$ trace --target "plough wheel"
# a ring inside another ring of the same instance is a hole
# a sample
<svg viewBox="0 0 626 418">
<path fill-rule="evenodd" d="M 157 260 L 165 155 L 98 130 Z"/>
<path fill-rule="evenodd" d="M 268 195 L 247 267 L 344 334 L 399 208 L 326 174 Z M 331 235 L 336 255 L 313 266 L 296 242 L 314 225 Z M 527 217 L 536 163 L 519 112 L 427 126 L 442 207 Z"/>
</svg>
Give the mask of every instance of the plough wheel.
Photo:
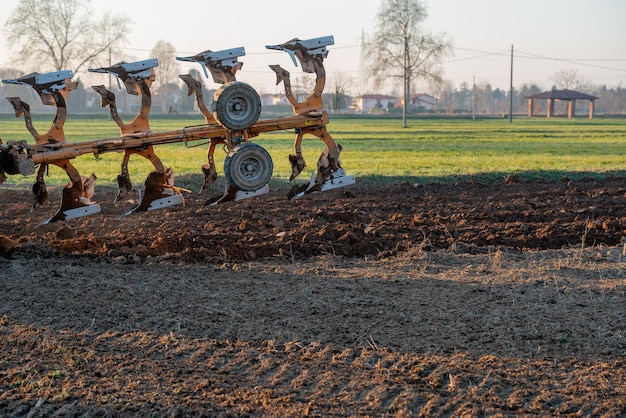
<svg viewBox="0 0 626 418">
<path fill-rule="evenodd" d="M 267 184 L 271 177 L 273 172 L 273 164 L 270 154 L 262 147 L 253 143 L 244 143 L 237 146 L 231 150 L 225 159 L 224 164 L 224 173 L 230 184 L 239 190 L 246 191 L 255 191 L 261 188 Z"/>
<path fill-rule="evenodd" d="M 214 117 L 219 124 L 225 128 L 232 131 L 242 131 L 248 129 L 258 120 L 261 110 L 261 100 L 256 90 L 246 83 L 234 81 L 225 84 L 216 91 L 212 108 L 212 112 Z"/>
</svg>

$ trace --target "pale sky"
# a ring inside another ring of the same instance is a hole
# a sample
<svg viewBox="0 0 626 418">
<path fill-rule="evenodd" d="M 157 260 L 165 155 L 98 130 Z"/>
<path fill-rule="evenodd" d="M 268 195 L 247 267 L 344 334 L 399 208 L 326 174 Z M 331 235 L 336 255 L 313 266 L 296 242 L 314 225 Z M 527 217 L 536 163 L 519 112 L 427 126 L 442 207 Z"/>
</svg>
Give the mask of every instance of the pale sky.
<svg viewBox="0 0 626 418">
<path fill-rule="evenodd" d="M 554 84 L 550 78 L 558 71 L 576 69 L 579 74 L 593 83 L 613 87 L 626 85 L 626 0 L 425 0 L 429 14 L 424 26 L 434 32 L 447 34 L 453 43 L 455 53 L 444 63 L 445 76 L 456 88 L 462 82 L 491 83 L 492 87 L 509 88 L 511 68 L 511 48 L 513 44 L 513 85 L 517 88 L 525 83 L 534 83 L 547 90 Z M 362 32 L 373 36 L 380 0 L 321 0 L 311 1 L 245 0 L 220 2 L 207 0 L 187 0 L 164 7 L 159 7 L 163 2 L 130 2 L 126 0 L 91 1 L 98 17 L 105 10 L 129 16 L 133 22 L 124 51 L 137 60 L 149 58 L 150 51 L 159 39 L 174 44 L 178 55 L 190 55 L 209 49 L 213 51 L 244 46 L 247 54 L 239 59 L 245 64 L 236 78 L 251 84 L 261 92 L 283 91 L 274 87 L 275 77 L 267 65 L 280 64 L 295 77 L 301 74 L 301 70 L 294 67 L 286 53 L 264 49 L 265 45 L 282 43 L 294 38 L 306 39 L 334 35 L 335 45 L 330 46 L 325 65 L 330 78 L 336 71 L 359 80 L 360 68 L 360 39 Z M 3 24 L 20 0 L 0 0 L 0 66 L 12 67 Z M 198 64 L 180 62 L 182 75 L 192 68 L 201 69 Z M 355 87 L 353 94 L 370 93 Z M 45 72 L 50 68 L 34 68 L 29 70 Z M 213 83 L 210 78 L 206 83 L 210 87 Z"/>
</svg>

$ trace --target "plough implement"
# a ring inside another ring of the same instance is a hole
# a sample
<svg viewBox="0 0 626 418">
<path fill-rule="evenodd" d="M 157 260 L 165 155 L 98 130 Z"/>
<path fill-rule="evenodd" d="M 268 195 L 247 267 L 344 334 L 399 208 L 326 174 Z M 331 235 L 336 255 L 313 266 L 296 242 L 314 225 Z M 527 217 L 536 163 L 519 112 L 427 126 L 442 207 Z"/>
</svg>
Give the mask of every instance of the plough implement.
<svg viewBox="0 0 626 418">
<path fill-rule="evenodd" d="M 225 189 L 222 196 L 207 200 L 207 205 L 258 196 L 268 192 L 268 183 L 273 173 L 273 160 L 265 149 L 250 140 L 262 133 L 281 130 L 295 130 L 294 154 L 288 155 L 292 170 L 290 181 L 294 180 L 306 166 L 301 149 L 303 135 L 312 135 L 324 142 L 325 148 L 320 157 L 308 183 L 294 186 L 288 194 L 290 200 L 310 193 L 355 184 L 354 176 L 347 176 L 340 163 L 340 148 L 325 128 L 330 120 L 321 100 L 326 78 L 323 62 L 328 53 L 326 47 L 334 43 L 332 35 L 308 40 L 295 39 L 279 45 L 267 45 L 268 49 L 286 51 L 296 66 L 299 62 L 304 72 L 316 74 L 315 86 L 306 99 L 300 103 L 292 92 L 289 72 L 278 65 L 269 65 L 277 77 L 277 85 L 283 82 L 286 96 L 293 109 L 293 116 L 260 120 L 261 102 L 259 95 L 250 85 L 236 80 L 236 74 L 242 67 L 239 57 L 246 55 L 243 47 L 219 51 L 205 51 L 193 56 L 177 57 L 180 61 L 200 63 L 207 78 L 209 73 L 221 87 L 215 92 L 210 110 L 205 103 L 200 82 L 188 74 L 179 76 L 187 84 L 189 96 L 195 94 L 198 107 L 205 118 L 204 124 L 171 131 L 154 132 L 150 129 L 149 118 L 151 107 L 150 87 L 155 79 L 156 58 L 134 62 L 121 62 L 110 67 L 89 69 L 90 72 L 113 75 L 124 84 L 127 93 L 141 96 L 141 108 L 130 122 L 125 123 L 118 113 L 115 94 L 102 85 L 92 87 L 102 98 L 102 107 L 109 107 L 111 117 L 119 127 L 120 136 L 79 142 L 67 142 L 63 128 L 67 115 L 66 100 L 77 85 L 70 70 L 42 74 L 34 73 L 2 82 L 30 86 L 40 97 L 43 104 L 56 106 L 56 116 L 49 130 L 41 135 L 33 126 L 29 105 L 17 97 L 6 98 L 12 103 L 16 117 L 24 117 L 26 127 L 35 140 L 35 145 L 24 141 L 0 142 L 0 184 L 6 180 L 6 175 L 31 175 L 37 172 L 33 191 L 34 197 L 33 208 L 44 203 L 48 196 L 44 178 L 50 164 L 58 166 L 66 172 L 70 181 L 63 190 L 61 207 L 46 223 L 100 213 L 100 203 L 93 202 L 95 175 L 82 176 L 70 161 L 84 154 L 100 155 L 107 152 L 124 152 L 121 171 L 117 178 L 119 189 L 115 203 L 133 189 L 128 167 L 130 157 L 136 154 L 147 159 L 155 167 L 145 181 L 141 201 L 127 213 L 157 209 L 183 203 L 183 189 L 175 187 L 173 169 L 165 166 L 155 152 L 155 145 L 209 140 L 207 163 L 202 166 L 204 181 L 200 193 L 209 188 L 218 178 L 214 154 L 217 145 L 222 145 L 227 154 L 224 161 Z"/>
</svg>

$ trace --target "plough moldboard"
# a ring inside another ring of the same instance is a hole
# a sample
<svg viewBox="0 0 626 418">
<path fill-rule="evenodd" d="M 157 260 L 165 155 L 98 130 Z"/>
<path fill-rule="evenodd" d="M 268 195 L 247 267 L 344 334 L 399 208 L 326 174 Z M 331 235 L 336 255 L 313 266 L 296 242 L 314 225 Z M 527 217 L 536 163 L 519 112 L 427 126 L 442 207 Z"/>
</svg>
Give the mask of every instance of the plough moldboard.
<svg viewBox="0 0 626 418">
<path fill-rule="evenodd" d="M 202 166 L 204 182 L 200 192 L 205 191 L 218 177 L 214 159 L 216 145 L 223 145 L 227 154 L 224 161 L 225 189 L 221 197 L 207 200 L 207 205 L 258 196 L 268 192 L 268 184 L 273 172 L 272 158 L 266 150 L 250 140 L 267 131 L 295 130 L 294 154 L 288 155 L 292 170 L 290 181 L 294 180 L 306 166 L 301 150 L 303 136 L 309 134 L 321 139 L 325 146 L 309 182 L 292 188 L 287 197 L 291 199 L 310 193 L 355 184 L 354 176 L 347 176 L 340 163 L 340 147 L 325 128 L 330 120 L 321 100 L 326 78 L 323 62 L 329 52 L 326 47 L 334 43 L 332 35 L 308 40 L 294 39 L 283 44 L 266 46 L 266 48 L 288 52 L 296 66 L 300 63 L 304 72 L 316 74 L 315 86 L 306 99 L 300 103 L 292 92 L 289 72 L 278 65 L 269 65 L 277 77 L 277 84 L 283 83 L 286 96 L 293 108 L 294 116 L 260 120 L 261 102 L 259 95 L 250 85 L 236 80 L 236 73 L 243 66 L 238 58 L 246 54 L 243 47 L 219 51 L 205 51 L 193 56 L 177 57 L 177 60 L 200 63 L 207 78 L 209 73 L 221 87 L 215 92 L 211 109 L 206 106 L 200 82 L 188 74 L 179 76 L 188 85 L 189 95 L 195 94 L 198 107 L 204 116 L 204 124 L 170 131 L 153 132 L 148 124 L 151 102 L 150 87 L 155 79 L 156 58 L 134 62 L 121 62 L 110 67 L 89 69 L 90 72 L 114 75 L 124 84 L 127 93 L 141 96 L 141 108 L 130 122 L 125 123 L 118 114 L 115 95 L 102 85 L 92 88 L 101 95 L 103 107 L 109 107 L 111 117 L 119 127 L 120 136 L 79 142 L 67 142 L 63 128 L 67 115 L 66 99 L 78 84 L 72 81 L 73 71 L 65 70 L 41 74 L 34 73 L 2 82 L 26 85 L 36 91 L 45 105 L 56 106 L 56 116 L 49 130 L 41 135 L 33 126 L 29 105 L 17 97 L 6 98 L 13 104 L 16 117 L 24 117 L 26 127 L 35 140 L 35 145 L 24 141 L 0 142 L 0 184 L 6 180 L 6 175 L 35 175 L 33 208 L 46 202 L 47 192 L 44 177 L 50 164 L 61 167 L 71 180 L 63 190 L 61 207 L 46 223 L 100 213 L 100 204 L 93 201 L 96 175 L 82 176 L 70 161 L 84 154 L 98 155 L 108 152 L 124 152 L 118 182 L 119 190 L 115 202 L 132 190 L 128 167 L 130 156 L 137 154 L 149 160 L 154 168 L 145 181 L 141 200 L 130 212 L 152 210 L 183 203 L 183 189 L 175 187 L 173 169 L 165 166 L 155 152 L 155 145 L 209 140 L 207 163 Z"/>
</svg>

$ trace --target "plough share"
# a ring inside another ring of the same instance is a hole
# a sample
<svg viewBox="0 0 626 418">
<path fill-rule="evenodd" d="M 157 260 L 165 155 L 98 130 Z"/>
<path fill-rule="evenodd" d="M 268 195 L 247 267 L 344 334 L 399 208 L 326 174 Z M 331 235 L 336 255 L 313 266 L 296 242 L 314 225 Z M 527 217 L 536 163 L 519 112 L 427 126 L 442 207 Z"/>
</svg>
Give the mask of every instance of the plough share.
<svg viewBox="0 0 626 418">
<path fill-rule="evenodd" d="M 277 77 L 277 85 L 283 82 L 286 96 L 293 109 L 293 116 L 260 120 L 261 102 L 259 95 L 250 85 L 236 80 L 236 72 L 243 67 L 238 58 L 246 54 L 243 47 L 219 51 L 205 51 L 193 56 L 176 58 L 181 61 L 194 62 L 201 64 L 206 76 L 210 73 L 214 81 L 222 86 L 214 94 L 211 109 L 205 103 L 200 82 L 188 74 L 179 76 L 187 84 L 189 96 L 195 94 L 198 107 L 205 118 L 204 124 L 171 131 L 153 132 L 148 124 L 151 105 L 150 87 L 155 79 L 156 58 L 134 62 L 121 62 L 110 67 L 90 69 L 89 72 L 111 74 L 124 83 L 127 93 L 141 96 L 141 108 L 131 121 L 126 123 L 119 117 L 115 94 L 102 85 L 92 87 L 101 97 L 103 107 L 109 107 L 111 117 L 119 127 L 120 136 L 79 142 L 67 142 L 63 128 L 67 117 L 66 99 L 78 84 L 72 81 L 73 71 L 65 70 L 42 74 L 34 73 L 2 82 L 30 86 L 40 97 L 44 105 L 56 106 L 56 116 L 49 130 L 41 135 L 33 125 L 29 105 L 17 97 L 7 98 L 13 106 L 16 117 L 24 117 L 26 127 L 35 140 L 35 145 L 24 141 L 0 142 L 0 184 L 6 180 L 6 175 L 31 175 L 37 172 L 33 191 L 34 197 L 33 208 L 44 203 L 48 195 L 44 177 L 50 164 L 63 168 L 70 180 L 63 190 L 61 205 L 57 213 L 44 223 L 66 220 L 101 212 L 100 204 L 93 201 L 96 175 L 82 176 L 70 161 L 84 154 L 98 155 L 108 152 L 124 152 L 118 183 L 119 189 L 115 203 L 133 189 L 128 167 L 130 157 L 135 154 L 148 159 L 154 168 L 145 181 L 143 193 L 139 203 L 127 213 L 157 209 L 183 203 L 182 189 L 175 186 L 173 170 L 165 166 L 155 152 L 155 145 L 209 140 L 207 163 L 202 166 L 204 181 L 200 193 L 213 184 L 218 177 L 214 156 L 216 145 L 223 145 L 227 154 L 224 161 L 225 189 L 222 196 L 208 200 L 207 205 L 253 197 L 267 193 L 269 181 L 273 173 L 273 160 L 265 149 L 250 140 L 267 131 L 295 130 L 294 154 L 288 155 L 292 168 L 290 181 L 294 180 L 306 166 L 301 149 L 303 135 L 312 135 L 324 142 L 325 148 L 320 157 L 308 183 L 294 186 L 288 194 L 290 200 L 310 193 L 355 184 L 355 178 L 346 174 L 340 163 L 341 148 L 327 131 L 328 114 L 323 105 L 322 96 L 326 78 L 323 62 L 328 53 L 327 46 L 334 44 L 332 35 L 308 40 L 295 39 L 279 45 L 268 45 L 268 49 L 286 51 L 296 66 L 299 62 L 304 72 L 316 74 L 315 86 L 306 99 L 300 103 L 292 92 L 289 72 L 278 65 L 269 65 Z"/>
</svg>

